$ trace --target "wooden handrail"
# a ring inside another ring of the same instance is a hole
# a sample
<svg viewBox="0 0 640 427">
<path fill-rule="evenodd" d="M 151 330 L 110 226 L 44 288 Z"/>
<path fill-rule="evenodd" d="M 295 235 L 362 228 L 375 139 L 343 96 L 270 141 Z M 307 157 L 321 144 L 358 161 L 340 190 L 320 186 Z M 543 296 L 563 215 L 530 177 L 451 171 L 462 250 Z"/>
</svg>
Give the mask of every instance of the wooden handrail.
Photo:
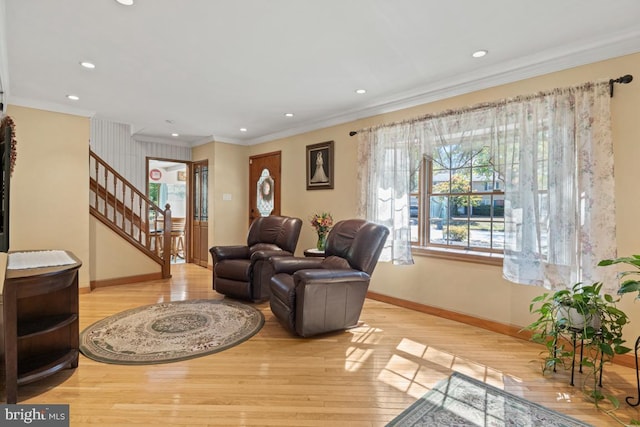
<svg viewBox="0 0 640 427">
<path fill-rule="evenodd" d="M 171 211 L 169 203 L 163 209 L 158 206 L 144 194 L 136 188 L 95 153 L 90 150 L 90 211 L 92 215 L 162 266 L 162 276 L 166 278 L 170 277 L 171 243 Z M 162 235 L 155 229 L 155 218 L 163 217 Z M 162 240 L 162 248 L 158 247 Z M 150 227 L 153 221 L 154 227 Z"/>
</svg>

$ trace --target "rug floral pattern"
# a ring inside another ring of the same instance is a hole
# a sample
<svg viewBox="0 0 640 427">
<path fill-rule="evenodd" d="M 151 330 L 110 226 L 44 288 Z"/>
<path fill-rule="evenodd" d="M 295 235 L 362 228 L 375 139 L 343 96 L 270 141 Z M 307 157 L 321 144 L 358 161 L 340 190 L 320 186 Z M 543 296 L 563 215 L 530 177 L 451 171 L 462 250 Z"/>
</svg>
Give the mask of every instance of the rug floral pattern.
<svg viewBox="0 0 640 427">
<path fill-rule="evenodd" d="M 80 336 L 80 350 L 85 356 L 101 362 L 119 364 L 148 364 L 174 362 L 201 356 L 221 351 L 241 343 L 256 334 L 264 325 L 264 317 L 260 311 L 251 306 L 239 302 L 224 300 L 191 300 L 157 304 L 140 307 L 122 312 L 97 322 L 85 329 Z"/>
<path fill-rule="evenodd" d="M 499 389 L 454 371 L 451 377 L 440 382 L 424 396 L 394 419 L 387 426 L 405 427 L 409 426 L 416 427 L 420 426 L 431 427 L 464 427 L 468 426 L 497 427 L 513 426 L 524 427 L 589 427 L 590 425 Z"/>
</svg>

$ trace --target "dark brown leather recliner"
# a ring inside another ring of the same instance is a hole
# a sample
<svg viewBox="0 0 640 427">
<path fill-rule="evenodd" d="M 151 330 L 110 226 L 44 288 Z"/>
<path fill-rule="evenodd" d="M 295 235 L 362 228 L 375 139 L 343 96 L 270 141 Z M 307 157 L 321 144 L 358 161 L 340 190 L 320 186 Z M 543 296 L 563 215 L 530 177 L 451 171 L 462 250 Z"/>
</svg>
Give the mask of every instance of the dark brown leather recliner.
<svg viewBox="0 0 640 427">
<path fill-rule="evenodd" d="M 389 231 L 386 227 L 358 219 L 352 219 L 339 222 L 330 231 L 327 240 L 324 258 L 307 258 L 285 257 L 272 258 L 269 263 L 274 272 L 270 284 L 271 289 L 270 306 L 273 313 L 285 327 L 295 334 L 305 337 L 327 332 L 350 328 L 357 325 L 367 292 L 371 275 L 376 265 Z"/>
<path fill-rule="evenodd" d="M 273 256 L 293 256 L 295 251 L 302 225 L 302 220 L 297 218 L 278 216 L 258 217 L 250 226 L 247 239 L 247 245 L 237 246 L 216 246 L 209 248 L 213 261 L 213 289 L 222 294 L 235 298 L 256 301 L 268 300 L 270 294 L 269 285 L 272 269 L 264 269 L 266 261 Z"/>
</svg>

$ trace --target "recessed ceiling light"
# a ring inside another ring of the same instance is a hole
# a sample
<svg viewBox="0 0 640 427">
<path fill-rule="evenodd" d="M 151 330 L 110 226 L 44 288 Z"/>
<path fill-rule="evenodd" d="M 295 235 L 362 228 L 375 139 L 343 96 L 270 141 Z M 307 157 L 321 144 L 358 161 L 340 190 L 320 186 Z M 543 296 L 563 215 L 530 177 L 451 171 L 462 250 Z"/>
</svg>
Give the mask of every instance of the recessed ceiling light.
<svg viewBox="0 0 640 427">
<path fill-rule="evenodd" d="M 285 113 L 284 116 L 287 117 L 292 117 L 295 115 L 292 113 Z"/>
<path fill-rule="evenodd" d="M 172 133 L 171 136 L 176 137 L 180 136 L 179 135 L 178 133 Z"/>
<path fill-rule="evenodd" d="M 80 99 L 79 98 L 77 95 L 73 95 L 71 94 L 66 96 L 68 99 L 76 101 Z"/>
<path fill-rule="evenodd" d="M 82 61 L 84 62 L 80 62 L 80 65 L 84 67 L 84 68 L 91 69 L 95 69 L 96 65 L 92 63 L 87 61 Z"/>
<path fill-rule="evenodd" d="M 115 0 L 120 4 L 125 6 L 129 6 L 133 5 L 134 1 L 135 0 Z"/>
<path fill-rule="evenodd" d="M 486 55 L 487 55 L 488 51 L 486 50 L 479 50 L 477 51 L 476 51 L 471 55 L 475 58 L 480 58 Z"/>
<path fill-rule="evenodd" d="M 355 90 L 355 93 L 360 94 L 365 94 L 366 92 L 366 90 L 364 89 L 359 89 Z"/>
<path fill-rule="evenodd" d="M 242 132 L 247 132 L 247 128 L 240 128 L 239 130 Z"/>
</svg>

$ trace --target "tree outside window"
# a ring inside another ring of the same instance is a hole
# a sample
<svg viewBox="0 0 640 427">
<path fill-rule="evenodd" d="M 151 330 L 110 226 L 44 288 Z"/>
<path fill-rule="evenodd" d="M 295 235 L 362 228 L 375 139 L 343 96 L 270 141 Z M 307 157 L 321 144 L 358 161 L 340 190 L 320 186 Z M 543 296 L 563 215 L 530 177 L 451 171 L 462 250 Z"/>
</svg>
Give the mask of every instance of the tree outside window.
<svg viewBox="0 0 640 427">
<path fill-rule="evenodd" d="M 411 214 L 412 240 L 415 246 L 430 248 L 447 249 L 501 253 L 504 247 L 504 204 L 503 181 L 492 165 L 487 150 L 483 148 L 474 152 L 465 152 L 456 146 L 445 146 L 430 159 L 424 159 L 419 170 L 419 189 L 411 194 Z M 413 205 L 417 208 L 424 206 L 422 210 L 416 208 L 415 217 Z"/>
</svg>

